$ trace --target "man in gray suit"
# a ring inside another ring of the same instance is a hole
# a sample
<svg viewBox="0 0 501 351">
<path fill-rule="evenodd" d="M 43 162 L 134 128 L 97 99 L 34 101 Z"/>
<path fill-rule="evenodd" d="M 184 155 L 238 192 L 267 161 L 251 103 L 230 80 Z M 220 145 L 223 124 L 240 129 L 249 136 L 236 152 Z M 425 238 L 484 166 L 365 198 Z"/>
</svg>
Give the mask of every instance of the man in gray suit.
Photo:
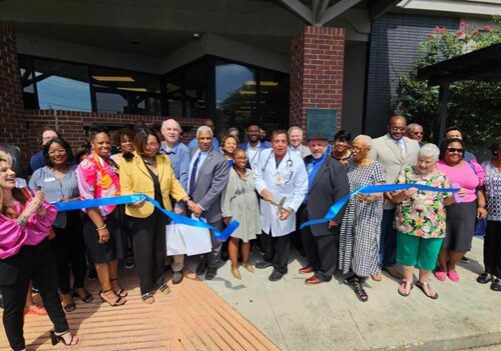
<svg viewBox="0 0 501 351">
<path fill-rule="evenodd" d="M 394 184 L 400 172 L 404 167 L 415 165 L 420 147 L 417 141 L 410 139 L 405 136 L 407 123 L 404 116 L 396 115 L 390 118 L 387 129 L 388 133 L 372 141 L 371 149 L 369 154 L 371 158 L 378 161 L 386 168 L 386 184 Z M 385 193 L 385 198 L 381 232 L 380 259 L 382 268 L 395 278 L 401 279 L 402 275 L 394 266 L 396 263 L 396 233 L 393 227 L 393 223 L 395 215 L 395 205 L 392 201 L 392 193 Z M 380 277 L 371 277 L 375 280 L 380 280 Z"/>
<path fill-rule="evenodd" d="M 219 151 L 212 147 L 213 135 L 212 129 L 207 126 L 202 126 L 198 128 L 196 136 L 198 143 L 198 149 L 194 154 L 190 163 L 188 183 L 188 192 L 192 200 L 188 204 L 189 210 L 198 217 L 215 227 L 222 230 L 223 226 L 221 207 L 221 194 L 226 185 L 229 178 L 229 169 L 227 160 Z M 211 234 L 212 248 L 212 252 L 200 256 L 200 262 L 196 271 L 197 275 L 202 275 L 207 272 L 205 278 L 209 280 L 213 279 L 217 273 L 217 267 L 221 259 L 222 242 L 214 240 L 213 232 Z"/>
<path fill-rule="evenodd" d="M 308 192 L 299 211 L 302 223 L 309 220 L 323 218 L 332 204 L 348 194 L 350 190 L 346 169 L 342 164 L 327 153 L 328 141 L 326 136 L 318 135 L 311 135 L 308 143 L 311 154 L 304 159 L 308 173 L 309 183 Z M 306 227 L 301 230 L 301 236 L 308 261 L 308 265 L 300 269 L 299 274 L 315 273 L 304 281 L 309 285 L 314 285 L 331 280 L 337 266 L 339 243 L 339 233 L 344 210 L 339 212 L 335 218 L 327 223 L 317 224 L 310 227 Z"/>
</svg>

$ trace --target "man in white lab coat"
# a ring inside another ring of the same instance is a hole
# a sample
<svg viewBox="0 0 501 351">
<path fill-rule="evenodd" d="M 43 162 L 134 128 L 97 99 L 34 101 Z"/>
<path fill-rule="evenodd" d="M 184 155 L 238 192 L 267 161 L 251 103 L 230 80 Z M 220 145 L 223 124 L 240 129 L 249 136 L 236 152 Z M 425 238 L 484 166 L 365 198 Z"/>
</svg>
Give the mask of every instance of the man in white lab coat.
<svg viewBox="0 0 501 351">
<path fill-rule="evenodd" d="M 287 271 L 287 267 L 290 244 L 290 234 L 296 230 L 296 212 L 302 203 L 308 188 L 308 176 L 305 165 L 301 157 L 289 151 L 288 146 L 288 136 L 286 131 L 279 130 L 272 133 L 272 149 L 263 150 L 255 167 L 255 180 L 256 188 L 261 197 L 261 220 L 263 232 L 260 236 L 262 249 L 265 253 L 263 261 L 257 262 L 256 267 L 261 269 L 273 266 L 273 271 L 269 277 L 269 281 L 279 281 Z"/>
</svg>

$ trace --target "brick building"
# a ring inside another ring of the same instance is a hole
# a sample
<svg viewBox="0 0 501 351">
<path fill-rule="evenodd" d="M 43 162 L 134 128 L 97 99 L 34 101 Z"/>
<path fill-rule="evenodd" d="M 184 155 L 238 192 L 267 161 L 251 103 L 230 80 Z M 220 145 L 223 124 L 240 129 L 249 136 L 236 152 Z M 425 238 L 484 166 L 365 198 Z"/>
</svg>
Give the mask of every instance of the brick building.
<svg viewBox="0 0 501 351">
<path fill-rule="evenodd" d="M 482 24 L 490 22 L 490 16 L 501 12 L 497 1 L 450 0 L 358 0 L 317 1 L 299 0 L 264 0 L 174 1 L 147 0 L 138 2 L 113 0 L 103 1 L 47 1 L 5 0 L 0 3 L 0 142 L 18 145 L 27 157 L 38 148 L 38 135 L 44 125 L 54 126 L 76 147 L 85 140 L 85 129 L 94 124 L 106 124 L 113 128 L 141 123 L 158 126 L 168 115 L 179 120 L 188 139 L 204 117 L 214 118 L 219 136 L 230 126 L 244 127 L 251 122 L 258 122 L 269 130 L 296 124 L 306 129 L 325 127 L 331 132 L 342 127 L 356 134 L 362 132 L 375 136 L 384 132 L 386 119 L 392 112 L 391 101 L 399 76 L 409 71 L 412 62 L 419 54 L 415 45 L 438 25 L 457 30 L 461 20 Z"/>
</svg>

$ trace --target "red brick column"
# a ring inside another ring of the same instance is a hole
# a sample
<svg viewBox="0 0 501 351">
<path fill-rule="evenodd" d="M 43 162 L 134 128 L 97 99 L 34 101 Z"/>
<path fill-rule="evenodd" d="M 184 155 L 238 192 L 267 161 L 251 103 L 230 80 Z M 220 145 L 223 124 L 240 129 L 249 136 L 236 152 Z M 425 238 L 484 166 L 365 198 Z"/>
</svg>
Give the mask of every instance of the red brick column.
<svg viewBox="0 0 501 351">
<path fill-rule="evenodd" d="M 290 91 L 290 109 L 289 124 L 299 126 L 306 130 L 306 109 L 311 108 L 331 108 L 337 110 L 337 128 L 339 129 L 341 124 L 343 101 L 343 79 L 344 59 L 345 29 L 330 27 L 317 27 L 305 26 L 304 30 L 292 41 L 291 58 Z"/>
<path fill-rule="evenodd" d="M 0 23 L 0 143 L 7 143 L 16 145 L 22 148 L 24 143 L 24 129 L 22 120 L 23 106 L 22 90 L 15 39 L 11 26 L 5 23 Z"/>
</svg>

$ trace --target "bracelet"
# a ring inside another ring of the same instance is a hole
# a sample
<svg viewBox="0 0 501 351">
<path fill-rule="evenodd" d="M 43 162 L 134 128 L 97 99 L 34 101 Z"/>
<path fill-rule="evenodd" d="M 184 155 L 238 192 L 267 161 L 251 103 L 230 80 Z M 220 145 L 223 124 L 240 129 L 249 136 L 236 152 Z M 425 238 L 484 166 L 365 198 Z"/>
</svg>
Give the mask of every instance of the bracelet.
<svg viewBox="0 0 501 351">
<path fill-rule="evenodd" d="M 20 226 L 24 226 L 26 224 L 27 220 L 26 216 L 24 215 L 20 215 L 17 219 L 17 221 Z"/>
<path fill-rule="evenodd" d="M 102 227 L 96 227 L 97 232 L 98 231 L 104 229 L 108 228 L 107 227 L 106 223 L 104 223 Z"/>
</svg>

